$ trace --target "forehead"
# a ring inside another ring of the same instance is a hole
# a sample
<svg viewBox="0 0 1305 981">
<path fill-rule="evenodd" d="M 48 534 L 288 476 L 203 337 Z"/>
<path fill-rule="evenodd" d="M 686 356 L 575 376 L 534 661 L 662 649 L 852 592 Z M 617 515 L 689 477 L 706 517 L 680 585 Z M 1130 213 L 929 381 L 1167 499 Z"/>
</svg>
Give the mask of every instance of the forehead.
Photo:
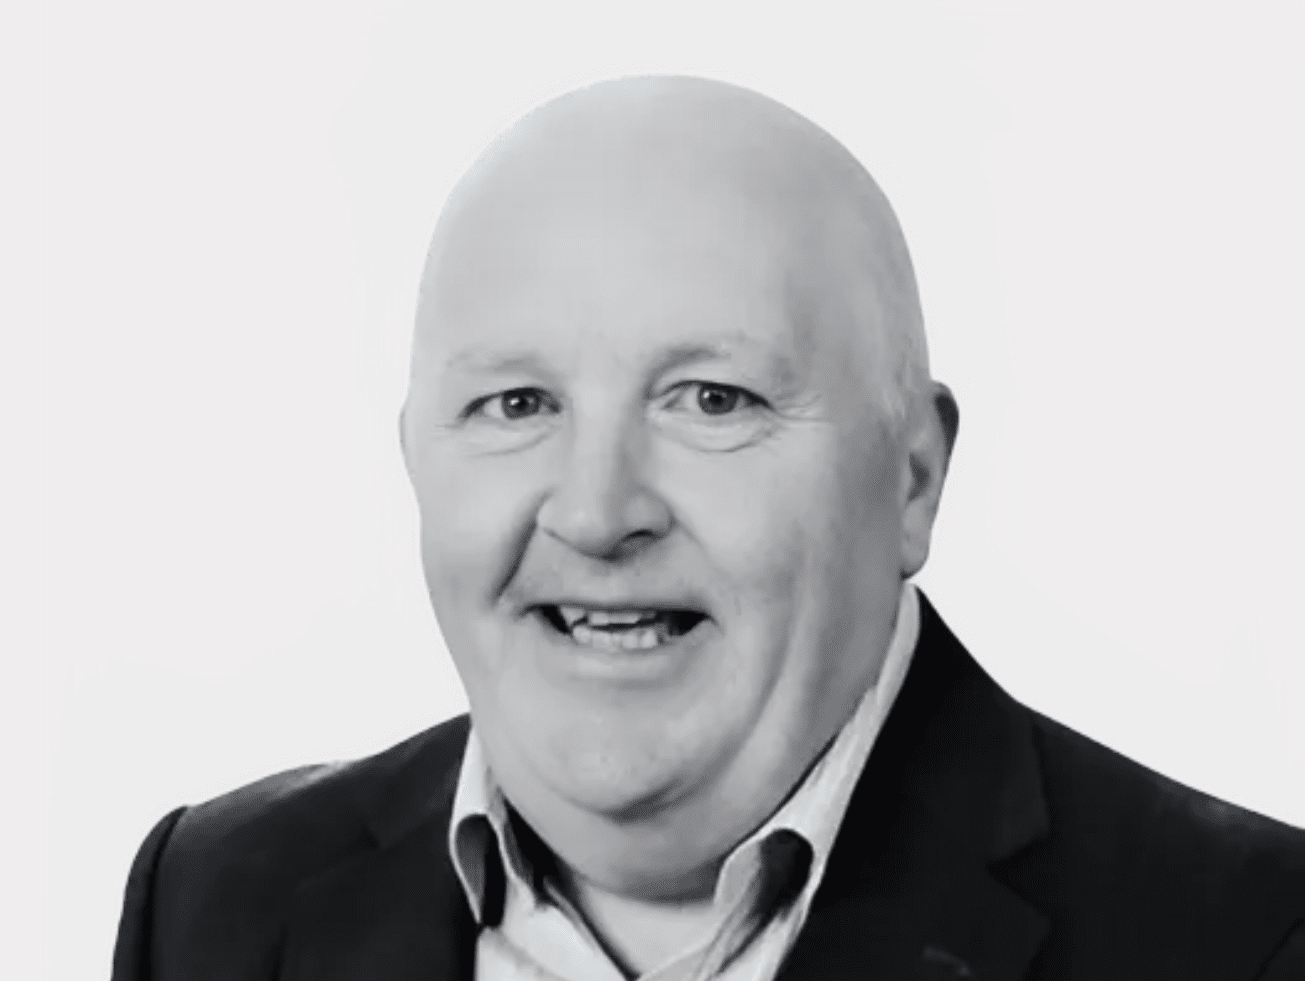
<svg viewBox="0 0 1305 981">
<path fill-rule="evenodd" d="M 454 216 L 441 231 L 424 283 L 419 325 L 427 354 L 449 365 L 471 366 L 552 342 L 615 343 L 632 355 L 645 351 L 775 357 L 797 361 L 813 325 L 809 304 L 799 303 L 800 231 L 729 186 L 701 187 L 690 184 L 656 188 L 627 185 L 578 189 L 581 193 L 500 194 Z"/>
</svg>

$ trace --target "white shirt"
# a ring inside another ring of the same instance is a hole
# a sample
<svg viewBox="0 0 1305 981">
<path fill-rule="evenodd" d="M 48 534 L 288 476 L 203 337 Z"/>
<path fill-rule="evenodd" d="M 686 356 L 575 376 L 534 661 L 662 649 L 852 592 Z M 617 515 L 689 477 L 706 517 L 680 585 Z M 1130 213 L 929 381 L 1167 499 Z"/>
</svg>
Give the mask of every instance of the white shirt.
<svg viewBox="0 0 1305 981">
<path fill-rule="evenodd" d="M 894 632 L 880 674 L 827 750 L 785 802 L 760 828 L 730 851 L 719 874 L 712 901 L 724 919 L 717 933 L 640 976 L 641 981 L 687 981 L 707 974 L 722 981 L 770 981 L 801 930 L 857 781 L 907 672 L 919 633 L 919 600 L 913 585 L 903 584 Z M 468 739 L 455 796 L 449 835 L 450 855 L 478 923 L 485 908 L 488 849 L 496 846 L 504 874 L 503 916 L 497 926 L 486 926 L 478 933 L 475 981 L 625 981 L 625 976 L 604 951 L 582 918 L 561 893 L 526 862 L 509 821 L 509 804 L 496 782 L 474 728 Z M 777 833 L 793 832 L 810 846 L 810 870 L 796 899 L 751 935 L 739 933 L 738 921 L 751 911 L 749 890 L 759 872 L 763 843 Z M 728 955 L 722 970 L 716 970 L 722 954 Z"/>
</svg>

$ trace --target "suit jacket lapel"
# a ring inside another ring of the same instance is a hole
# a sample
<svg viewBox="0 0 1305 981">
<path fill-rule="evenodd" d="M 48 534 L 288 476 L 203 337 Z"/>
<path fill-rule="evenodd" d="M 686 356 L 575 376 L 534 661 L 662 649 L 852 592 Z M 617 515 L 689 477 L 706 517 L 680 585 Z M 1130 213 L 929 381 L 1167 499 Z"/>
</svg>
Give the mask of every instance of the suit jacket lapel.
<svg viewBox="0 0 1305 981">
<path fill-rule="evenodd" d="M 857 786 L 805 927 L 780 974 L 780 981 L 919 978 L 1013 980 L 1023 977 L 1046 932 L 1046 919 L 999 880 L 1001 863 L 1047 832 L 1047 813 L 1027 714 L 982 672 L 922 596 L 921 635 L 909 674 Z"/>
<path fill-rule="evenodd" d="M 361 805 L 370 815 L 367 830 L 372 846 L 300 884 L 290 918 L 281 978 L 287 981 L 472 981 L 477 929 L 448 853 L 448 826 L 468 725 L 459 726 L 452 755 L 447 744 L 421 748 L 380 787 L 367 788 Z"/>
</svg>

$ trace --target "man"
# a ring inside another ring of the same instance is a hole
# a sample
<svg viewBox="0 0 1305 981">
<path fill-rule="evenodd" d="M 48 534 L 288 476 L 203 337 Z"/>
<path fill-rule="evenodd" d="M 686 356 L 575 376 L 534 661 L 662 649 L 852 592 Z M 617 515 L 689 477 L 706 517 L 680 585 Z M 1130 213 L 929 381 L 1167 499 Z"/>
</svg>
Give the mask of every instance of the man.
<svg viewBox="0 0 1305 981">
<path fill-rule="evenodd" d="M 469 171 L 440 217 L 422 283 L 402 442 L 422 515 L 422 550 L 431 598 L 472 711 L 365 761 L 286 773 L 163 819 L 142 846 L 128 882 L 114 978 L 443 979 L 1093 978 L 1305 978 L 1305 834 L 1174 785 L 1015 703 L 988 679 L 909 580 L 924 564 L 959 417 L 950 392 L 929 378 L 920 310 L 907 249 L 887 201 L 848 151 L 806 120 L 756 94 L 701 80 L 653 78 L 609 82 L 553 101 L 516 125 Z"/>
</svg>

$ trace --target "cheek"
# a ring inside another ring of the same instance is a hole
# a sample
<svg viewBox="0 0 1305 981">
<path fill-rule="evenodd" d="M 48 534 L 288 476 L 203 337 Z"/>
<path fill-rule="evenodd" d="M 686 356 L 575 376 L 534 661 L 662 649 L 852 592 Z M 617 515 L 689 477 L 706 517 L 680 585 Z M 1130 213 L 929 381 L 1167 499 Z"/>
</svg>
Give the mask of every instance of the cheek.
<svg viewBox="0 0 1305 981">
<path fill-rule="evenodd" d="M 538 462 L 532 466 L 518 458 L 503 457 L 468 460 L 455 455 L 431 452 L 413 472 L 421 519 L 422 560 L 442 628 L 447 620 L 480 611 L 495 600 L 504 580 L 511 574 L 532 526 L 538 499 Z"/>
<path fill-rule="evenodd" d="M 890 601 L 899 587 L 900 520 L 897 513 L 892 456 L 881 443 L 855 453 L 855 436 L 822 429 L 796 433 L 789 442 L 748 455 L 736 454 L 695 462 L 699 472 L 682 474 L 695 492 L 683 494 L 678 506 L 731 604 L 736 636 L 748 635 L 748 648 L 773 652 L 771 659 L 784 659 L 787 647 L 795 646 L 816 660 L 841 650 L 857 631 L 861 616 Z"/>
<path fill-rule="evenodd" d="M 675 488 L 673 506 L 688 535 L 697 542 L 740 612 L 772 618 L 783 615 L 807 570 L 838 540 L 840 497 L 835 460 L 819 439 L 791 439 L 740 453 L 696 456 L 667 469 L 667 488 Z"/>
</svg>

